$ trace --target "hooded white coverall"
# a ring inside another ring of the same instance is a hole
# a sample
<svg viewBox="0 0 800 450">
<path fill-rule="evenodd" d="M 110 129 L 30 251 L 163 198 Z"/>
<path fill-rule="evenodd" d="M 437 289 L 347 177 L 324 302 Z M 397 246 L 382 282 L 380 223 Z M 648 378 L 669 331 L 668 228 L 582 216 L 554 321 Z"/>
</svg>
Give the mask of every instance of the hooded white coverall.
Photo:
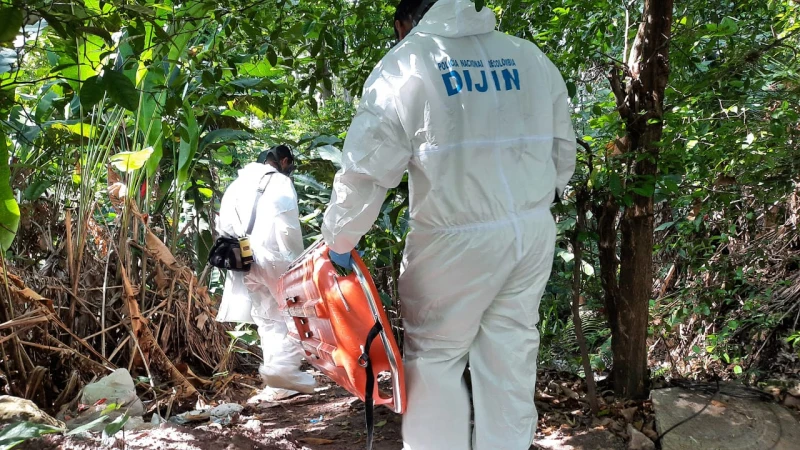
<svg viewBox="0 0 800 450">
<path fill-rule="evenodd" d="M 291 179 L 279 173 L 270 164 L 250 163 L 239 171 L 238 178 L 230 184 L 222 198 L 218 220 L 219 232 L 223 235 L 236 238 L 245 236 L 250 219 L 258 187 L 267 186 L 258 203 L 256 218 L 250 238 L 254 261 L 249 272 L 228 271 L 222 300 L 216 320 L 222 322 L 255 323 L 258 327 L 264 361 L 258 370 L 268 387 L 309 393 L 314 391 L 316 383 L 313 376 L 299 370 L 303 354 L 302 349 L 287 338 L 288 329 L 280 313 L 275 297 L 278 279 L 287 269 L 290 263 L 303 252 L 302 232 L 300 227 L 297 196 Z"/>
<path fill-rule="evenodd" d="M 494 31 L 496 17 L 488 7 L 477 13 L 472 0 L 439 0 L 407 37 L 386 55 L 370 75 L 344 145 L 343 166 L 335 178 L 331 202 L 324 217 L 323 237 L 335 253 L 349 252 L 376 221 L 388 189 L 397 186 L 408 169 L 410 190 L 410 223 L 399 286 L 405 330 L 405 367 L 408 401 L 402 429 L 405 450 L 528 449 L 533 442 L 537 420 L 534 395 L 538 346 L 538 306 L 551 270 L 556 232 L 549 208 L 556 190 L 560 196 L 574 172 L 576 147 L 565 83 L 553 64 L 533 43 Z M 474 430 L 470 433 L 470 403 L 462 375 L 469 361 L 473 386 Z"/>
</svg>

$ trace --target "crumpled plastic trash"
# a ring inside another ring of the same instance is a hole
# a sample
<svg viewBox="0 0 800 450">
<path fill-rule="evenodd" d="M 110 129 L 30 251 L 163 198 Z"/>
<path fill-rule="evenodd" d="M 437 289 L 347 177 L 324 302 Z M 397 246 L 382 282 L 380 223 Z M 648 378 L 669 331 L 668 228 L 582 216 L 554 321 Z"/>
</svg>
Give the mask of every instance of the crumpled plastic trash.
<svg viewBox="0 0 800 450">
<path fill-rule="evenodd" d="M 182 425 L 189 423 L 198 422 L 204 422 L 210 419 L 210 413 L 208 410 L 204 411 L 196 410 L 191 411 L 187 412 L 174 416 L 170 417 L 169 422 L 170 422 Z"/>
<path fill-rule="evenodd" d="M 319 423 L 323 421 L 323 415 L 320 415 L 319 418 L 314 418 L 310 419 L 310 423 L 314 424 Z"/>
<path fill-rule="evenodd" d="M 215 424 L 225 425 L 229 425 L 233 420 L 244 408 L 242 405 L 231 403 L 226 403 L 207 410 L 195 410 L 171 417 L 168 421 L 182 425 L 182 424 L 210 421 Z"/>
<path fill-rule="evenodd" d="M 137 395 L 134 382 L 130 374 L 127 369 L 120 368 L 96 382 L 85 386 L 81 398 L 80 402 L 85 405 L 94 405 L 99 402 L 107 406 L 113 403 L 121 406 L 121 411 L 127 411 L 129 416 L 140 416 L 144 414 L 145 409 L 143 404 Z"/>
<path fill-rule="evenodd" d="M 238 414 L 245 408 L 241 405 L 233 403 L 226 403 L 213 408 L 210 410 L 211 420 L 213 423 L 217 423 L 223 425 L 229 425 Z"/>
<path fill-rule="evenodd" d="M 98 432 L 103 430 L 108 423 L 127 413 L 129 417 L 130 425 L 126 423 L 125 429 L 142 425 L 143 420 L 137 420 L 133 418 L 141 418 L 145 411 L 144 405 L 137 395 L 134 382 L 127 369 L 121 368 L 95 382 L 85 386 L 81 395 L 79 408 L 77 416 L 70 419 L 66 424 L 68 429 L 73 430 L 98 419 L 105 414 L 109 418 L 103 422 L 99 422 L 86 431 Z M 117 409 L 108 409 L 111 404 L 118 405 Z"/>
</svg>

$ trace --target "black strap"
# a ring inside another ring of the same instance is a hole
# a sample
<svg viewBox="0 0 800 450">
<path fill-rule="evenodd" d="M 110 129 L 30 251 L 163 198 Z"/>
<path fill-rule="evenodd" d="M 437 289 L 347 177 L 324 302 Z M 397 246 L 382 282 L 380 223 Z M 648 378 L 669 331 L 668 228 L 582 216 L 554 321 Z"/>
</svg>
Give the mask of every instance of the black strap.
<svg viewBox="0 0 800 450">
<path fill-rule="evenodd" d="M 272 178 L 270 177 L 267 182 L 263 187 L 259 187 L 253 205 L 248 226 L 245 235 L 249 237 L 252 232 L 257 214 L 257 209 L 258 203 L 261 197 Z M 261 178 L 269 176 L 276 172 L 270 172 L 266 174 Z"/>
<path fill-rule="evenodd" d="M 367 431 L 367 450 L 371 450 L 373 445 L 374 427 L 373 406 L 374 408 L 373 397 L 375 380 L 371 361 L 369 356 L 371 344 L 374 340 L 383 330 L 380 322 L 376 322 L 369 332 L 365 342 L 363 353 L 359 359 L 359 364 L 366 369 L 365 403 L 365 415 Z"/>
</svg>

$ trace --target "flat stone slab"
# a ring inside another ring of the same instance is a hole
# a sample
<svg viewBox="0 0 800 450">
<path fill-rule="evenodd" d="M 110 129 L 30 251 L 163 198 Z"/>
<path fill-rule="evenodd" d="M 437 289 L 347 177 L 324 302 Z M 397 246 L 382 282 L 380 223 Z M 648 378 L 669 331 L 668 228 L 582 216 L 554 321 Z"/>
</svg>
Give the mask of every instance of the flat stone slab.
<svg viewBox="0 0 800 450">
<path fill-rule="evenodd" d="M 800 425 L 797 420 L 788 410 L 777 404 L 726 396 L 719 394 L 713 397 L 713 401 L 702 413 L 671 431 L 661 440 L 662 450 L 762 450 L 800 450 Z M 651 391 L 651 397 L 655 412 L 656 428 L 659 436 L 676 424 L 702 410 L 709 402 L 711 398 L 707 395 L 679 388 L 668 388 Z"/>
</svg>

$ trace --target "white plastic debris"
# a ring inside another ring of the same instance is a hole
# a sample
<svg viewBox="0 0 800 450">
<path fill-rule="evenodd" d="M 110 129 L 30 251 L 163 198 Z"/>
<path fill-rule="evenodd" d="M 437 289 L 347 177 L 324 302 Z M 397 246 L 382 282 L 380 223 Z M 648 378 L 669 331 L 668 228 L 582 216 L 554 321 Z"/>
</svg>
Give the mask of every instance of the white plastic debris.
<svg viewBox="0 0 800 450">
<path fill-rule="evenodd" d="M 137 395 L 134 382 L 130 374 L 127 369 L 122 368 L 116 370 L 112 373 L 96 382 L 86 386 L 83 391 L 80 402 L 85 405 L 94 405 L 100 401 L 104 405 L 116 404 L 120 406 L 122 411 L 126 411 L 129 416 L 140 416 L 144 414 L 145 409 L 143 404 Z"/>
<path fill-rule="evenodd" d="M 211 420 L 213 423 L 217 423 L 223 425 L 229 425 L 238 414 L 244 409 L 242 405 L 231 403 L 225 403 L 227 404 L 222 404 L 210 410 Z"/>
</svg>

